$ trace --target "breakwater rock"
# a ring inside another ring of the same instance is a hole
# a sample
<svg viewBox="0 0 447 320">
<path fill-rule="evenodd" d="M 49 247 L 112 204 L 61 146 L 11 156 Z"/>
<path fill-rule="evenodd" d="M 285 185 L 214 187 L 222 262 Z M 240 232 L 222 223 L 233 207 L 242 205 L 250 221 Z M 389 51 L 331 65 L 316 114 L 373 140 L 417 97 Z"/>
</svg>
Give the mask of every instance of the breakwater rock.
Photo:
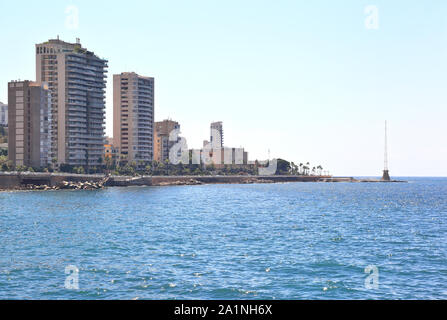
<svg viewBox="0 0 447 320">
<path fill-rule="evenodd" d="M 67 190 L 97 190 L 105 188 L 103 181 L 97 182 L 90 181 L 80 182 L 75 182 L 63 181 L 61 184 L 53 186 L 47 185 L 46 184 L 40 185 L 29 184 L 16 187 L 14 190 L 33 191 L 46 191 Z"/>
<path fill-rule="evenodd" d="M 193 185 L 202 185 L 203 183 L 194 179 L 190 179 L 188 180 L 179 180 L 167 182 L 161 182 L 157 185 L 160 186 L 174 186 Z"/>
<path fill-rule="evenodd" d="M 96 190 L 104 188 L 104 182 L 92 182 L 86 181 L 88 182 L 71 182 L 63 181 L 61 185 L 58 188 L 61 190 Z"/>
<path fill-rule="evenodd" d="M 104 187 L 109 178 L 103 175 L 81 175 L 57 173 L 38 173 L 9 172 L 5 173 L 0 173 L 0 190 L 7 191 L 21 190 L 30 191 L 70 190 L 96 190 Z"/>
</svg>

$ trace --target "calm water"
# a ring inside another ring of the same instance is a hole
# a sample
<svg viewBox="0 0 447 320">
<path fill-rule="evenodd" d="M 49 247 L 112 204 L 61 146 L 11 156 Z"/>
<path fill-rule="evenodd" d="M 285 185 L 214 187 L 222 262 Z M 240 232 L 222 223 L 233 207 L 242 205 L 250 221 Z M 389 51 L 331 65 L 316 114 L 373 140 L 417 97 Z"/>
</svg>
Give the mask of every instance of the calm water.
<svg viewBox="0 0 447 320">
<path fill-rule="evenodd" d="M 447 299 L 447 179 L 413 179 L 407 184 L 347 184 L 304 183 L 263 185 L 222 185 L 171 187 L 115 188 L 97 191 L 77 191 L 0 193 L 0 299 L 310 299 Z M 73 265 L 79 269 L 79 290 L 69 290 L 64 287 L 65 267 Z M 368 264 L 377 266 L 379 273 L 379 289 L 365 289 L 365 268 Z"/>
</svg>

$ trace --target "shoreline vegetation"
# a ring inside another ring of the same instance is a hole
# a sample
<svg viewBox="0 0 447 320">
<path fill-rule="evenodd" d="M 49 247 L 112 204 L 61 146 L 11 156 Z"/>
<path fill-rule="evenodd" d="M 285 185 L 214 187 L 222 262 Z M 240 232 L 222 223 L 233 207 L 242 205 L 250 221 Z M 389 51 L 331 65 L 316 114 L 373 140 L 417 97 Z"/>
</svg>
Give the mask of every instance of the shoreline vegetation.
<svg viewBox="0 0 447 320">
<path fill-rule="evenodd" d="M 257 160 L 250 164 L 216 164 L 212 163 L 208 164 L 173 164 L 168 160 L 160 162 L 155 160 L 150 162 L 136 161 L 129 162 L 125 161 L 117 161 L 110 158 L 102 159 L 103 165 L 94 167 L 82 166 L 74 166 L 63 164 L 58 164 L 55 158 L 51 163 L 44 167 L 28 167 L 19 165 L 15 166 L 13 162 L 8 159 L 7 154 L 0 154 L 0 172 L 29 172 L 52 173 L 79 174 L 100 174 L 120 176 L 189 176 L 224 175 L 258 175 L 259 169 L 265 167 L 269 166 L 269 161 L 259 161 Z M 315 166 L 311 166 L 310 162 L 297 164 L 281 159 L 277 159 L 276 175 L 327 176 L 331 175 L 327 172 L 324 172 L 321 165 Z"/>
</svg>

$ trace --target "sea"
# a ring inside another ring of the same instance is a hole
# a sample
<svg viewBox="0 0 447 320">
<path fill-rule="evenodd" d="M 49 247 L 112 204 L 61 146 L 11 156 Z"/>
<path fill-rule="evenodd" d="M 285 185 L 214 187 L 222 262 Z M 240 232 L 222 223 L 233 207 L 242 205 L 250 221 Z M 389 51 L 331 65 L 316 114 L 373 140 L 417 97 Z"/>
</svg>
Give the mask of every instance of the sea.
<svg viewBox="0 0 447 320">
<path fill-rule="evenodd" d="M 304 183 L 108 188 L 103 190 L 85 191 L 0 192 L 0 299 L 74 300 L 191 299 L 281 300 L 334 299 L 447 299 L 447 178 L 421 178 L 401 177 L 408 183 Z"/>
</svg>

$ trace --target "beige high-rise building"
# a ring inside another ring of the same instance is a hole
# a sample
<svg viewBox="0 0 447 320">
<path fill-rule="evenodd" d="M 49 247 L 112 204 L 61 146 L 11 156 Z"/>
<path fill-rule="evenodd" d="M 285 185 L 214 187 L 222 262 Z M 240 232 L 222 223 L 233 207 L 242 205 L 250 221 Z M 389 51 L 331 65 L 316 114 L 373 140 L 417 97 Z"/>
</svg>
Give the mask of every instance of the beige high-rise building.
<svg viewBox="0 0 447 320">
<path fill-rule="evenodd" d="M 175 143 L 179 141 L 180 137 L 178 137 L 177 141 L 170 141 L 170 134 L 175 130 L 180 130 L 180 126 L 179 123 L 171 120 L 163 120 L 165 121 L 155 123 L 155 128 L 154 151 L 154 160 L 161 162 L 163 162 L 169 159 L 170 150 Z"/>
<path fill-rule="evenodd" d="M 153 160 L 154 120 L 154 78 L 140 76 L 133 72 L 126 72 L 113 76 L 113 100 L 114 118 L 113 122 L 114 142 L 114 147 L 118 149 L 118 153 L 121 160 L 132 162 L 150 162 Z"/>
<path fill-rule="evenodd" d="M 57 159 L 58 164 L 65 164 L 75 166 L 94 166 L 101 165 L 104 151 L 105 96 L 107 65 L 107 61 L 98 57 L 92 52 L 82 47 L 78 38 L 76 43 L 69 43 L 56 39 L 36 45 L 36 82 L 41 83 L 47 83 L 52 97 L 51 111 L 52 115 L 52 130 L 51 157 Z"/>
<path fill-rule="evenodd" d="M 29 81 L 13 81 L 8 84 L 9 121 L 8 134 L 8 158 L 17 166 L 24 166 L 38 168 L 44 167 L 51 163 L 50 153 L 51 131 L 51 117 L 50 113 L 51 103 L 51 96 L 47 86 Z"/>
</svg>

